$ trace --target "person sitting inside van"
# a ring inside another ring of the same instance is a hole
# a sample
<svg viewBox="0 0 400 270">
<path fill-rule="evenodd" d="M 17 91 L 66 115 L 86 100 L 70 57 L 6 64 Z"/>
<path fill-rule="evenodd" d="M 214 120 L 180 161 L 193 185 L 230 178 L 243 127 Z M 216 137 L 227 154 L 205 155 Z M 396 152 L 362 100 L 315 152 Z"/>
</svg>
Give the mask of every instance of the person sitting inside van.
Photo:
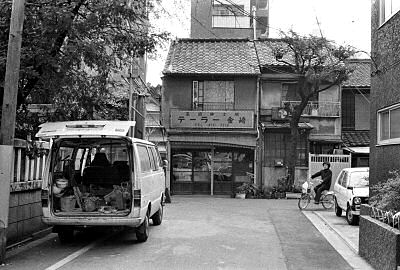
<svg viewBox="0 0 400 270">
<path fill-rule="evenodd" d="M 95 166 L 106 167 L 110 166 L 110 162 L 109 162 L 107 157 L 105 153 L 101 152 L 99 152 L 95 154 L 94 158 L 91 163 L 91 166 Z"/>
</svg>

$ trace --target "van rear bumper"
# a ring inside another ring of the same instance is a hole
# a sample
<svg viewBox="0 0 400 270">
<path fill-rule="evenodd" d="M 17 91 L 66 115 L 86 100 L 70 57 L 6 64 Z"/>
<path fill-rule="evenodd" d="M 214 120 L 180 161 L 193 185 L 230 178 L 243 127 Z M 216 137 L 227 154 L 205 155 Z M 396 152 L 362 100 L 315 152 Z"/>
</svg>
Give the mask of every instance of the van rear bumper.
<svg viewBox="0 0 400 270">
<path fill-rule="evenodd" d="M 42 217 L 42 221 L 46 224 L 49 225 L 72 226 L 121 226 L 138 227 L 142 222 L 142 218 L 130 218 L 126 217 L 122 218 L 112 217 L 104 218 L 94 217 L 96 218 L 84 217 L 86 218 L 78 217 L 80 218 L 74 217 Z"/>
</svg>

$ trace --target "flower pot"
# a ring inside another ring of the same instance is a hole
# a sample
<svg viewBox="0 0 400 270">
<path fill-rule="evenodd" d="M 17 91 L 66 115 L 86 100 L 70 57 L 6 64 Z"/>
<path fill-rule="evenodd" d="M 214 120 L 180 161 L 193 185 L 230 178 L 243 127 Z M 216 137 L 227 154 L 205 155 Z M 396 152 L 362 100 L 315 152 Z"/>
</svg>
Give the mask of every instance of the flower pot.
<svg viewBox="0 0 400 270">
<path fill-rule="evenodd" d="M 246 194 L 242 193 L 236 193 L 236 194 L 235 198 L 238 199 L 245 199 L 246 198 Z"/>
</svg>

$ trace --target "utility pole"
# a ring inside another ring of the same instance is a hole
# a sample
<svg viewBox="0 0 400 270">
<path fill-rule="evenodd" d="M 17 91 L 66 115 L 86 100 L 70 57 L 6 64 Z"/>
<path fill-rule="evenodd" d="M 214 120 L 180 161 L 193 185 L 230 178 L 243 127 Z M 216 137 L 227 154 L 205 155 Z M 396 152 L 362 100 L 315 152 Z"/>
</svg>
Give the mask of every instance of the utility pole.
<svg viewBox="0 0 400 270">
<path fill-rule="evenodd" d="M 20 63 L 21 46 L 25 4 L 25 0 L 13 0 L 11 17 L 7 56 L 2 112 L 0 136 L 0 264 L 4 264 L 5 256 L 7 235 L 10 189 L 10 185 L 13 172 L 12 170 L 14 161 L 13 145 L 14 143 L 16 112 L 17 99 Z"/>
<path fill-rule="evenodd" d="M 257 38 L 256 31 L 257 27 L 256 23 L 257 25 L 256 16 L 256 6 L 252 6 L 252 10 L 253 24 L 253 39 L 256 40 Z"/>
</svg>

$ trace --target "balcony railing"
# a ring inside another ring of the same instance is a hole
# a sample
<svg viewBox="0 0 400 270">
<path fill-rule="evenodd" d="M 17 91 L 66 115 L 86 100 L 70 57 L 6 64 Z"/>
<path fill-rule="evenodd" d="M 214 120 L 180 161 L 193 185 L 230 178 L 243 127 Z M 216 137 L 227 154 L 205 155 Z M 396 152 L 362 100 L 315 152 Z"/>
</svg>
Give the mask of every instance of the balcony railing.
<svg viewBox="0 0 400 270">
<path fill-rule="evenodd" d="M 212 27 L 219 28 L 250 28 L 250 19 L 248 16 L 228 15 L 213 15 L 212 18 Z"/>
<path fill-rule="evenodd" d="M 340 102 L 326 102 L 310 101 L 312 102 L 308 102 L 307 106 L 305 107 L 303 111 L 302 116 L 306 116 L 327 117 L 340 117 L 341 107 L 341 106 Z M 300 104 L 300 101 L 282 101 L 281 107 L 285 108 L 289 108 L 292 112 L 293 111 L 295 106 Z"/>
<path fill-rule="evenodd" d="M 198 111 L 221 111 L 234 110 L 234 103 L 218 102 L 207 102 L 199 103 L 195 102 L 194 104 L 193 102 L 193 110 Z"/>
</svg>

